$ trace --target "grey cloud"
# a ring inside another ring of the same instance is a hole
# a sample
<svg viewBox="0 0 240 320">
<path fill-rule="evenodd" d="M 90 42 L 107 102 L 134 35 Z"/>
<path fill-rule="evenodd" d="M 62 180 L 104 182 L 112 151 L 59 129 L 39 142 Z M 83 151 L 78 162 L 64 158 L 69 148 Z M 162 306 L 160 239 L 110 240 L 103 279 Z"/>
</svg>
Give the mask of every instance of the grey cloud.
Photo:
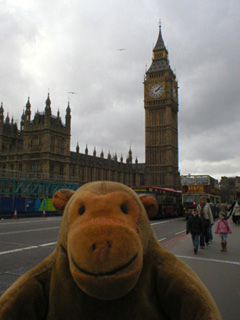
<svg viewBox="0 0 240 320">
<path fill-rule="evenodd" d="M 146 64 L 150 67 L 152 56 L 152 47 L 157 40 L 159 17 L 162 21 L 162 34 L 169 51 L 170 63 L 176 73 L 179 83 L 179 164 L 181 173 L 205 173 L 214 175 L 218 178 L 222 175 L 240 175 L 240 169 L 237 164 L 240 157 L 240 153 L 236 147 L 239 134 L 239 105 L 240 101 L 239 88 L 239 53 L 240 5 L 233 0 L 223 1 L 163 1 L 152 0 L 148 1 L 106 0 L 74 1 L 68 2 L 63 0 L 47 2 L 37 0 L 25 3 L 18 1 L 0 5 L 0 37 L 2 48 L 0 55 L 2 63 L 0 83 L 0 97 L 4 103 L 5 111 L 20 121 L 21 113 L 29 95 L 32 105 L 32 113 L 44 110 L 46 97 L 49 89 L 54 115 L 58 109 L 64 122 L 68 99 L 72 110 L 72 130 L 71 147 L 74 151 L 78 140 L 82 153 L 87 142 L 91 153 L 96 145 L 99 154 L 103 147 L 106 157 L 109 150 L 126 156 L 130 145 L 134 156 L 144 163 L 144 125 L 143 78 Z M 70 96 L 68 91 L 76 91 L 78 95 Z M 121 47 L 125 48 L 124 53 L 116 50 Z"/>
</svg>

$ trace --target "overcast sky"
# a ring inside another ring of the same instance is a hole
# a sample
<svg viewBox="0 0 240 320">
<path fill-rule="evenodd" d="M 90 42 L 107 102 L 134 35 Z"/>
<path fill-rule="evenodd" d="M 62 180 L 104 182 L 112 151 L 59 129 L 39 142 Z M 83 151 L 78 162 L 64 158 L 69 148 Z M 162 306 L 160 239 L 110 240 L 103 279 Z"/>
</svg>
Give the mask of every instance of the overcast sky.
<svg viewBox="0 0 240 320">
<path fill-rule="evenodd" d="M 145 162 L 143 85 L 144 73 L 151 64 L 153 47 L 157 41 L 160 18 L 163 38 L 169 53 L 170 65 L 177 75 L 179 87 L 179 166 L 180 174 L 209 174 L 218 179 L 222 176 L 240 176 L 240 148 L 239 144 L 240 130 L 240 1 L 233 0 L 84 0 L 0 0 L 0 59 L 1 63 L 0 88 L 0 98 L 3 103 L 6 118 L 7 114 L 19 123 L 29 95 L 32 108 L 32 118 L 37 110 L 43 113 L 48 92 L 50 96 L 53 115 L 57 115 L 58 108 L 64 123 L 66 107 L 69 100 L 72 114 L 71 148 L 74 152 L 78 141 L 82 154 L 87 146 L 91 155 L 95 146 L 98 156 L 103 148 L 104 155 L 117 153 L 119 159 L 122 153 L 125 162 L 130 145 L 132 150 L 134 159 L 138 157 L 139 162 Z M 68 94 L 71 90 L 78 94 Z"/>
</svg>

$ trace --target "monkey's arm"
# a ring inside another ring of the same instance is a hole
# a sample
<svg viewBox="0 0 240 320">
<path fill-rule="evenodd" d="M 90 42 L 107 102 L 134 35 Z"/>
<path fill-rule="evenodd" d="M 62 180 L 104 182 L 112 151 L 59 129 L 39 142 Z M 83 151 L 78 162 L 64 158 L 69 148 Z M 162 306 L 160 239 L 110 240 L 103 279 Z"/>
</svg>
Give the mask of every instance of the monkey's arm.
<svg viewBox="0 0 240 320">
<path fill-rule="evenodd" d="M 54 252 L 33 269 L 22 276 L 1 296 L 0 301 L 0 320 L 23 320 L 27 319 L 36 320 L 41 320 L 45 319 L 48 309 L 49 284 L 50 280 L 51 272 L 51 267 L 54 260 Z"/>
<path fill-rule="evenodd" d="M 162 253 L 162 262 L 158 264 L 157 279 L 157 289 L 160 305 L 166 315 L 172 320 L 220 320 L 222 319 L 219 311 L 211 295 L 205 286 L 196 274 L 185 264 L 170 253 L 164 250 Z"/>
</svg>

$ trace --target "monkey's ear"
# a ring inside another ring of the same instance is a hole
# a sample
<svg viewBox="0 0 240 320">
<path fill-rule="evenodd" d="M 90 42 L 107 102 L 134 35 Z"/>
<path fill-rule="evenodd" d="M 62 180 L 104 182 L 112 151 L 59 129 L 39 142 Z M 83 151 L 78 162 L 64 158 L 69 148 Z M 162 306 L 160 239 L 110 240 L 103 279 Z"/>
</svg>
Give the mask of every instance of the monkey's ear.
<svg viewBox="0 0 240 320">
<path fill-rule="evenodd" d="M 54 193 L 52 201 L 54 206 L 59 213 L 63 214 L 64 209 L 67 203 L 71 197 L 75 192 L 71 190 L 66 189 L 62 189 L 60 190 L 59 190 Z"/>
<path fill-rule="evenodd" d="M 150 219 L 154 217 L 158 212 L 158 204 L 156 200 L 151 196 L 145 195 L 147 194 L 141 194 L 143 195 L 139 195 L 139 197 L 142 203 L 145 208 L 146 211 L 149 218 Z"/>
</svg>

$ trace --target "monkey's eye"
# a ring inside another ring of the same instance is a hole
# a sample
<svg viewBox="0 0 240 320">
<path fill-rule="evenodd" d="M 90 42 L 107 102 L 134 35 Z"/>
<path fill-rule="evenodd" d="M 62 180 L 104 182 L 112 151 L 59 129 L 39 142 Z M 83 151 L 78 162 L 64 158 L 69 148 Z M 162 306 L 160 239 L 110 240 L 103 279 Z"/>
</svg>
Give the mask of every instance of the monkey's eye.
<svg viewBox="0 0 240 320">
<path fill-rule="evenodd" d="M 124 205 L 120 205 L 122 206 L 120 207 L 122 212 L 125 214 L 128 214 L 128 208 L 123 204 Z"/>
<path fill-rule="evenodd" d="M 79 215 L 83 215 L 85 211 L 85 206 L 83 205 L 81 206 L 80 207 L 78 211 Z"/>
</svg>

